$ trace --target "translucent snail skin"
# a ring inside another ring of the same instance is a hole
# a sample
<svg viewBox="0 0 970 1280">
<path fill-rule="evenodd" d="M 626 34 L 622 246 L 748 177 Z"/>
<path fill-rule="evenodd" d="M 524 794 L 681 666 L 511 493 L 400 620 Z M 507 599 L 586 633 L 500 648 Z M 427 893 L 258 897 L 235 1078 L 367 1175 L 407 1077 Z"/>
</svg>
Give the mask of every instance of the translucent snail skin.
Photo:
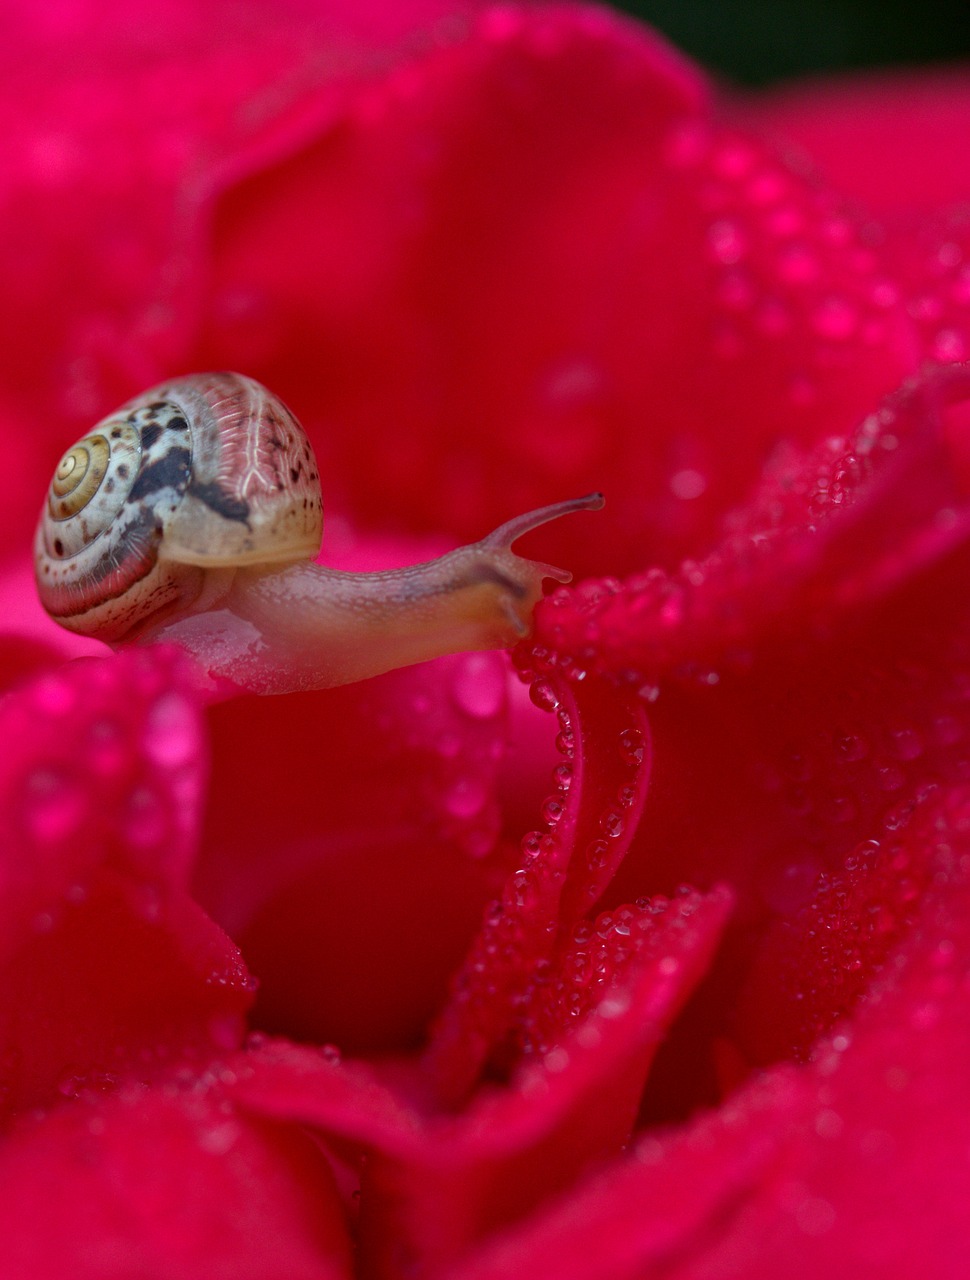
<svg viewBox="0 0 970 1280">
<path fill-rule="evenodd" d="M 563 515 L 603 506 L 599 493 L 556 504 L 513 519 L 476 543 L 415 566 L 375 573 L 346 573 L 317 565 L 324 518 L 319 473 L 309 440 L 294 416 L 269 390 L 248 377 L 231 372 L 182 377 L 147 391 L 105 419 L 63 456 L 53 476 L 36 534 L 35 563 L 39 596 L 48 613 L 65 628 L 118 645 L 134 641 L 173 642 L 188 650 L 210 674 L 259 694 L 338 686 L 448 653 L 509 647 L 528 633 L 544 577 L 569 582 L 569 572 L 517 556 L 510 547 L 521 534 Z"/>
</svg>

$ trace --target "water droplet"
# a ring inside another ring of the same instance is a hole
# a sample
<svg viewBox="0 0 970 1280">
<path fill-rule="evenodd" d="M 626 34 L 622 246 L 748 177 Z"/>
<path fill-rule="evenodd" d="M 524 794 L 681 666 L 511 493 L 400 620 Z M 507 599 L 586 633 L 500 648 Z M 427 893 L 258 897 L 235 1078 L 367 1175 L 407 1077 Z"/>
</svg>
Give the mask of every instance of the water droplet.
<svg viewBox="0 0 970 1280">
<path fill-rule="evenodd" d="M 452 696 L 457 707 L 471 717 L 483 720 L 491 719 L 504 710 L 506 703 L 506 677 L 503 665 L 495 659 L 495 655 L 484 653 L 473 653 L 465 656 L 454 677 L 451 688 Z"/>
<path fill-rule="evenodd" d="M 511 876 L 505 887 L 503 894 L 503 900 L 510 909 L 528 910 L 538 904 L 539 898 L 538 886 L 534 875 L 528 869 L 520 869 Z"/>
<path fill-rule="evenodd" d="M 669 483 L 671 491 L 676 498 L 687 501 L 701 496 L 707 488 L 707 480 L 701 473 L 693 469 L 684 469 L 674 473 L 671 477 Z"/>
<path fill-rule="evenodd" d="M 85 1077 L 82 1072 L 69 1069 L 58 1080 L 56 1086 L 58 1093 L 65 1098 L 77 1098 L 83 1090 L 85 1085 Z"/>
<path fill-rule="evenodd" d="M 921 737 L 915 730 L 907 728 L 899 730 L 891 734 L 892 751 L 897 758 L 904 761 L 909 761 L 918 758 L 923 752 L 923 742 Z"/>
<path fill-rule="evenodd" d="M 630 1009 L 631 1001 L 629 993 L 623 990 L 618 990 L 611 993 L 603 999 L 597 1008 L 597 1012 L 601 1018 L 608 1020 L 614 1020 L 621 1017 Z"/>
<path fill-rule="evenodd" d="M 960 305 L 970 305 L 970 267 L 963 267 L 957 274 L 950 288 L 950 294 L 954 301 Z"/>
<path fill-rule="evenodd" d="M 619 739 L 621 757 L 627 765 L 641 765 L 644 755 L 644 746 L 642 733 L 639 729 L 630 727 L 621 732 Z"/>
<path fill-rule="evenodd" d="M 840 759 L 849 762 L 857 762 L 865 758 L 869 751 L 869 744 L 865 738 L 856 734 L 846 734 L 836 739 L 835 745 L 837 754 Z"/>
<path fill-rule="evenodd" d="M 547 797 L 541 807 L 541 813 L 544 820 L 551 826 L 555 825 L 561 818 L 564 810 L 564 804 L 558 797 Z"/>
<path fill-rule="evenodd" d="M 564 794 L 568 792 L 572 783 L 573 775 L 573 768 L 571 764 L 564 762 L 556 766 L 554 773 L 554 777 L 558 790 Z"/>
<path fill-rule="evenodd" d="M 779 255 L 778 271 L 782 279 L 791 284 L 801 284 L 808 283 L 816 279 L 819 273 L 819 265 L 817 257 L 805 244 L 794 243 L 786 246 Z"/>
<path fill-rule="evenodd" d="M 553 686 L 547 681 L 539 679 L 530 686 L 530 697 L 534 704 L 542 710 L 547 712 L 556 711 L 560 705 L 560 700 Z"/>
<path fill-rule="evenodd" d="M 881 790 L 888 793 L 896 791 L 902 786 L 905 780 L 904 774 L 897 765 L 883 763 L 876 768 L 876 775 L 877 783 Z"/>
<path fill-rule="evenodd" d="M 670 129 L 664 141 L 664 161 L 670 169 L 682 169 L 696 166 L 704 156 L 709 146 L 708 129 L 692 121 L 685 124 L 675 126 Z"/>
<path fill-rule="evenodd" d="M 217 1156 L 225 1156 L 237 1142 L 240 1136 L 240 1126 L 235 1121 L 227 1120 L 199 1130 L 198 1139 L 200 1148 L 210 1154 Z"/>
<path fill-rule="evenodd" d="M 610 854 L 610 846 L 607 840 L 598 839 L 590 842 L 586 850 L 586 858 L 587 866 L 592 870 L 598 870 L 607 864 Z"/>
<path fill-rule="evenodd" d="M 831 297 L 826 299 L 817 306 L 812 316 L 813 327 L 819 336 L 833 341 L 844 341 L 855 335 L 859 321 L 857 310 L 846 300 L 838 297 Z"/>
<path fill-rule="evenodd" d="M 458 819 L 469 819 L 480 813 L 485 806 L 488 798 L 486 787 L 479 779 L 465 778 L 456 781 L 443 795 L 442 804 L 447 813 Z"/>
<path fill-rule="evenodd" d="M 928 323 L 938 321 L 942 313 L 942 304 L 939 298 L 932 295 L 924 295 L 910 302 L 908 309 L 911 316 L 918 321 Z"/>
<path fill-rule="evenodd" d="M 133 790 L 125 807 L 122 824 L 126 842 L 135 849 L 142 850 L 156 848 L 165 840 L 169 831 L 168 813 L 160 797 L 147 786 L 139 786 Z"/>
<path fill-rule="evenodd" d="M 809 1196 L 799 1202 L 795 1211 L 795 1219 L 799 1228 L 807 1235 L 815 1237 L 824 1235 L 834 1227 L 837 1217 L 835 1208 L 829 1201 L 819 1197 Z"/>
<path fill-rule="evenodd" d="M 765 168 L 753 175 L 746 186 L 745 195 L 752 205 L 764 207 L 776 203 L 783 198 L 789 187 L 789 183 L 786 177 L 776 169 Z"/>
<path fill-rule="evenodd" d="M 87 817 L 89 808 L 86 790 L 80 779 L 53 768 L 39 768 L 30 773 L 24 782 L 24 823 L 28 833 L 36 842 L 49 844 L 64 841 L 74 835 Z"/>
<path fill-rule="evenodd" d="M 967 352 L 966 344 L 963 337 L 956 329 L 941 329 L 934 338 L 931 349 L 933 358 L 942 362 L 956 362 L 965 359 Z"/>
<path fill-rule="evenodd" d="M 108 778 L 120 774 L 129 764 L 132 753 L 132 748 L 121 725 L 111 719 L 103 718 L 91 722 L 85 735 L 84 756 L 87 767 L 94 773 L 103 778 Z"/>
<path fill-rule="evenodd" d="M 776 209 L 771 210 L 765 217 L 765 227 L 770 233 L 779 238 L 793 237 L 803 233 L 805 226 L 805 217 L 801 210 L 793 205 L 784 205 Z"/>
<path fill-rule="evenodd" d="M 547 1071 L 554 1074 L 558 1074 L 563 1072 L 568 1068 L 570 1059 L 567 1051 L 561 1047 L 556 1047 L 546 1054 L 543 1064 Z"/>
<path fill-rule="evenodd" d="M 600 827 L 609 838 L 615 839 L 622 835 L 625 825 L 623 815 L 615 809 L 608 809 L 601 816 L 599 822 Z"/>
<path fill-rule="evenodd" d="M 708 230 L 708 242 L 712 256 L 719 262 L 728 265 L 738 262 L 745 253 L 747 245 L 743 232 L 735 222 L 725 219 L 713 223 Z"/>
<path fill-rule="evenodd" d="M 743 177 L 749 173 L 755 161 L 755 151 L 746 141 L 739 139 L 731 139 L 718 147 L 711 159 L 711 167 L 721 177 L 733 180 Z"/>
<path fill-rule="evenodd" d="M 33 698 L 37 709 L 45 715 L 61 717 L 69 715 L 74 711 L 77 704 L 78 695 L 72 683 L 63 677 L 56 675 L 46 675 L 33 686 Z"/>
<path fill-rule="evenodd" d="M 147 717 L 143 742 L 145 754 L 150 761 L 162 768 L 173 769 L 185 766 L 198 757 L 200 746 L 199 732 L 191 704 L 180 694 L 168 693 L 157 700 Z"/>
<path fill-rule="evenodd" d="M 634 804 L 636 800 L 636 789 L 630 785 L 625 785 L 620 787 L 617 793 L 617 802 L 624 808 L 631 808 Z"/>
</svg>

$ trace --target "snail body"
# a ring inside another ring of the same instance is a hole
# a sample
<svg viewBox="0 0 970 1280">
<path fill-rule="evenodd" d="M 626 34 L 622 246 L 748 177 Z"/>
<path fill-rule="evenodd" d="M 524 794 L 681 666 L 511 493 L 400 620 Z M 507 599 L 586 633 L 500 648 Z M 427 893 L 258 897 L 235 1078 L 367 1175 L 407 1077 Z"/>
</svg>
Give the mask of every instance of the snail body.
<svg viewBox="0 0 970 1280">
<path fill-rule="evenodd" d="M 294 415 L 262 385 L 238 373 L 216 373 L 178 378 L 147 391 L 105 419 L 61 458 L 49 489 L 35 539 L 35 567 L 40 600 L 53 618 L 70 630 L 117 645 L 141 640 L 182 644 L 212 674 L 259 693 L 334 686 L 450 652 L 506 647 L 527 634 L 543 578 L 569 581 L 567 572 L 519 557 L 510 546 L 523 533 L 562 514 L 602 506 L 600 494 L 540 509 L 503 526 L 479 542 L 409 568 L 364 574 L 343 573 L 313 563 L 321 544 L 323 509 L 318 470 L 310 442 Z"/>
</svg>

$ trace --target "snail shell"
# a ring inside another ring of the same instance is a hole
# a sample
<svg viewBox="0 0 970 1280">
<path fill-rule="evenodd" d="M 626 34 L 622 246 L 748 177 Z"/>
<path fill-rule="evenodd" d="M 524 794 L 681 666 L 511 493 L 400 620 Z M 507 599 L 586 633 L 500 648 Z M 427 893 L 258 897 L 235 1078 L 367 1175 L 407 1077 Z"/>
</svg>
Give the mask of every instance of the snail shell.
<svg viewBox="0 0 970 1280">
<path fill-rule="evenodd" d="M 112 642 L 131 637 L 202 599 L 208 572 L 248 565 L 283 564 L 314 559 L 319 550 L 322 531 L 322 502 L 317 465 L 308 438 L 290 411 L 260 383 L 232 372 L 181 377 L 151 389 L 102 421 L 62 457 L 52 480 L 35 538 L 35 567 L 41 602 L 54 619 L 66 628 Z"/>
</svg>

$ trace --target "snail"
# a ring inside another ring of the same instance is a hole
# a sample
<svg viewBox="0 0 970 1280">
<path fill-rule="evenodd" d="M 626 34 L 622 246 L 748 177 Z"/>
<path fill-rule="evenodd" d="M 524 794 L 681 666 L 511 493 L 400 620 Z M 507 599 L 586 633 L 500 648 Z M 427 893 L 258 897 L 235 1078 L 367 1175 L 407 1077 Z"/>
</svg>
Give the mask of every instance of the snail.
<svg viewBox="0 0 970 1280">
<path fill-rule="evenodd" d="M 264 694 L 341 685 L 452 652 L 508 647 L 528 633 L 544 578 L 569 582 L 569 572 L 520 557 L 510 547 L 526 531 L 567 514 L 603 506 L 599 493 L 551 505 L 509 521 L 480 541 L 411 567 L 364 574 L 342 572 L 316 564 L 323 528 L 321 484 L 311 444 L 294 415 L 263 385 L 238 373 L 209 373 L 173 379 L 128 402 L 64 454 L 54 474 L 36 533 L 35 566 L 40 599 L 50 616 L 67 629 L 117 645 L 144 641 L 173 642 L 188 650 L 212 676 Z"/>
</svg>

